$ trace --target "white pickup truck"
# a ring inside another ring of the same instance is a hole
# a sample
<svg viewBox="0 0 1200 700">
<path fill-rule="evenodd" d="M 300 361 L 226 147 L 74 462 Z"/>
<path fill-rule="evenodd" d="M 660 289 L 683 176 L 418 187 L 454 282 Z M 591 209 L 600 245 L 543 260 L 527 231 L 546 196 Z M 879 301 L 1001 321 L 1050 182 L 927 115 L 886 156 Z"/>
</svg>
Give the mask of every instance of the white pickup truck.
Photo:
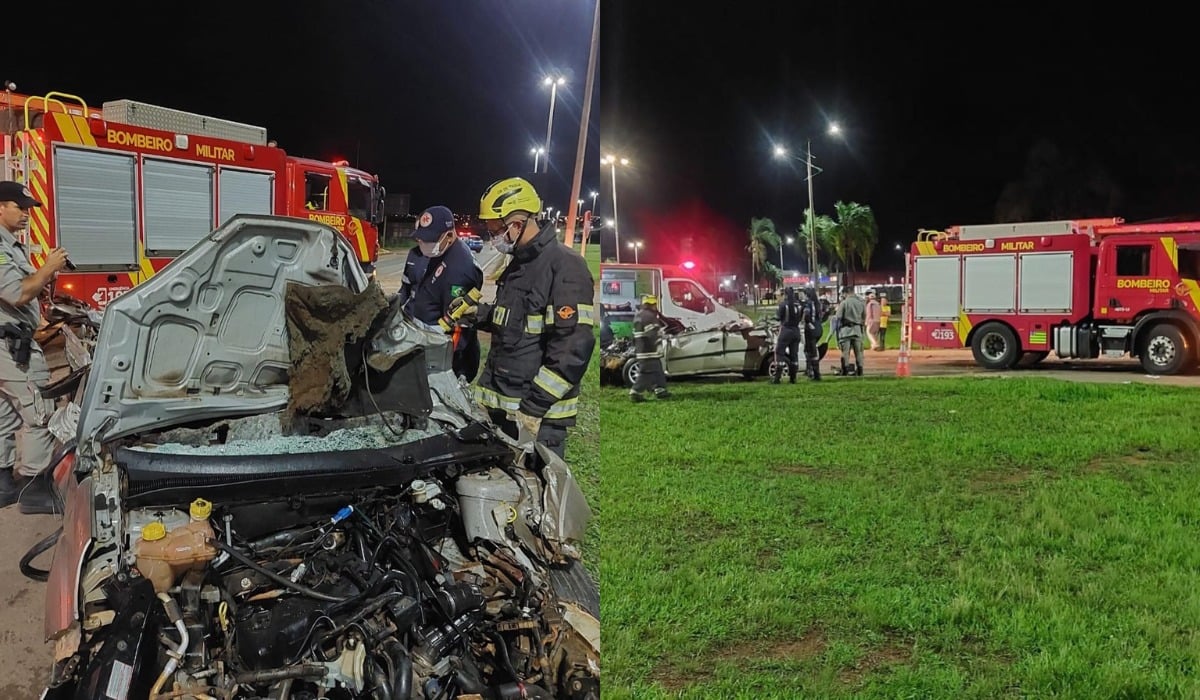
<svg viewBox="0 0 1200 700">
<path fill-rule="evenodd" d="M 750 327 L 754 324 L 748 317 L 734 309 L 724 306 L 697 280 L 689 276 L 679 266 L 648 264 L 614 264 L 606 263 L 601 265 L 601 303 L 602 321 L 607 323 L 615 336 L 622 337 L 631 334 L 630 324 L 644 294 L 654 294 L 659 300 L 658 309 L 664 316 L 678 320 L 689 330 L 702 330 L 738 324 Z"/>
</svg>

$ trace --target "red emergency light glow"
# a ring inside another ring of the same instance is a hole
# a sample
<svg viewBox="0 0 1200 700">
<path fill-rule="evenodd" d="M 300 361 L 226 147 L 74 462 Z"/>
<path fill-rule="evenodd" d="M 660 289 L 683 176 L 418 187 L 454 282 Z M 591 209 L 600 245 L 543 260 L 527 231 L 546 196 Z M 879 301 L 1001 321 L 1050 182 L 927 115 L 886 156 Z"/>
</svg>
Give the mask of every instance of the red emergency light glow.
<svg viewBox="0 0 1200 700">
<path fill-rule="evenodd" d="M 687 260 L 682 263 L 682 267 L 688 270 L 691 270 L 695 268 L 695 264 L 692 260 Z"/>
</svg>

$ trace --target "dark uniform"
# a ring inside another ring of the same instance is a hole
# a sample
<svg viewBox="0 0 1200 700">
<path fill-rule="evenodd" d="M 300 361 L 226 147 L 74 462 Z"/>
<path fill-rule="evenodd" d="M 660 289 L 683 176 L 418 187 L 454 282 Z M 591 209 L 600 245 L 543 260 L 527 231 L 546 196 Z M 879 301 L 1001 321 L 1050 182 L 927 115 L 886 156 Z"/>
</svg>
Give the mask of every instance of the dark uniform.
<svg viewBox="0 0 1200 700">
<path fill-rule="evenodd" d="M 810 287 L 805 289 L 805 300 L 802 307 L 802 316 L 805 330 L 804 337 L 804 344 L 806 360 L 806 373 L 810 380 L 820 380 L 820 356 L 818 346 L 819 339 L 823 333 L 822 322 L 826 314 L 826 308 L 818 297 L 815 289 Z"/>
<path fill-rule="evenodd" d="M 772 383 L 779 383 L 785 363 L 789 372 L 789 383 L 795 383 L 799 365 L 798 356 L 801 340 L 802 306 L 795 296 L 794 289 L 788 286 L 785 291 L 785 295 L 777 309 L 776 318 L 781 325 L 775 348 L 775 366 L 773 370 Z"/>
<path fill-rule="evenodd" d="M 635 316 L 633 323 L 633 335 L 639 374 L 630 390 L 631 399 L 636 402 L 644 400 L 642 393 L 651 388 L 657 398 L 667 398 L 669 393 L 666 387 L 666 377 L 662 363 L 661 337 L 660 333 L 664 326 L 660 313 L 655 304 L 644 302 L 642 307 Z"/>
<path fill-rule="evenodd" d="M 562 458 L 568 428 L 577 422 L 579 387 L 595 347 L 594 280 L 581 254 L 558 241 L 553 227 L 546 228 L 527 244 L 513 250 L 512 259 L 498 279 L 494 306 L 480 305 L 480 328 L 491 333 L 490 349 L 476 388 L 476 397 L 499 426 L 512 425 L 506 413 L 519 411 L 542 420 L 536 439 Z"/>
<path fill-rule="evenodd" d="M 422 254 L 418 247 L 411 248 L 406 259 L 403 281 L 398 294 L 405 311 L 418 320 L 434 327 L 447 311 L 454 298 L 462 296 L 472 289 L 482 289 L 483 273 L 476 264 L 472 253 L 463 241 L 457 239 L 441 256 L 431 259 Z M 455 330 L 458 336 L 453 355 L 453 371 L 471 382 L 477 373 L 480 357 L 479 341 L 475 327 L 462 327 Z"/>
</svg>

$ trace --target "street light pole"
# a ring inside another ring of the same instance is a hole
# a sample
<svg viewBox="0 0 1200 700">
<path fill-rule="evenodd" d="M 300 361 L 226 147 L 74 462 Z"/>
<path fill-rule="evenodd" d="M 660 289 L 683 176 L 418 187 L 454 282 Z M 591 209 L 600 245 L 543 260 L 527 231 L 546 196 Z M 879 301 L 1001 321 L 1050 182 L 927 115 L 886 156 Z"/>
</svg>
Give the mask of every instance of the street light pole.
<svg viewBox="0 0 1200 700">
<path fill-rule="evenodd" d="M 565 77 L 546 77 L 543 83 L 551 86 L 551 92 L 545 149 L 546 158 L 543 162 L 543 172 L 548 172 L 548 165 L 550 158 L 551 140 L 553 119 L 557 87 L 565 82 Z"/>
<path fill-rule="evenodd" d="M 590 195 L 592 200 L 591 206 L 590 210 L 594 212 L 595 208 L 596 199 L 600 193 L 597 191 L 591 191 Z"/>
<path fill-rule="evenodd" d="M 811 139 L 807 139 L 806 144 L 806 173 L 808 197 L 809 227 L 810 276 L 812 285 L 815 289 L 819 283 L 816 258 L 815 223 L 813 196 L 813 160 L 811 150 Z"/>
<path fill-rule="evenodd" d="M 601 161 L 610 164 L 612 183 L 613 209 L 613 225 L 616 248 L 616 262 L 620 264 L 620 251 L 619 230 L 617 210 L 617 201 L 616 170 L 618 159 L 616 156 L 610 154 Z M 628 165 L 629 161 L 625 158 L 620 158 L 620 165 Z"/>
<path fill-rule="evenodd" d="M 540 155 L 545 152 L 544 149 L 545 148 L 538 147 L 534 148 L 531 148 L 530 152 L 534 157 L 534 167 L 533 172 L 536 173 L 538 172 L 538 164 Z"/>
</svg>

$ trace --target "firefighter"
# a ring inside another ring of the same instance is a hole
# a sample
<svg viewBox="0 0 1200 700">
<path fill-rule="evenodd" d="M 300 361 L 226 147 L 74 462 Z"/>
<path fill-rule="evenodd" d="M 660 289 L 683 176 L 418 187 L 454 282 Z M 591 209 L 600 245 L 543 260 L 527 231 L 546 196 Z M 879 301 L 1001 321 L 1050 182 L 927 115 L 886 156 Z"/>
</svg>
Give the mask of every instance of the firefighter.
<svg viewBox="0 0 1200 700">
<path fill-rule="evenodd" d="M 666 377 L 662 363 L 661 335 L 664 325 L 661 314 L 657 307 L 657 296 L 645 294 L 642 298 L 642 305 L 633 322 L 633 334 L 636 356 L 639 368 L 639 375 L 630 390 L 630 397 L 633 402 L 641 402 L 645 400 L 643 392 L 652 388 L 656 398 L 661 399 L 669 398 L 670 394 L 666 387 Z"/>
<path fill-rule="evenodd" d="M 53 402 L 40 395 L 39 388 L 49 382 L 49 369 L 42 349 L 33 338 L 33 332 L 42 322 L 38 297 L 59 271 L 68 265 L 68 253 L 60 247 L 47 252 L 42 266 L 35 270 L 29 261 L 29 254 L 17 237 L 28 226 L 31 208 L 42 206 L 26 188 L 16 182 L 0 181 L 0 334 L 5 340 L 0 346 L 0 508 L 19 502 L 21 513 L 55 513 L 55 499 L 52 492 L 49 468 L 56 442 L 47 427 L 54 408 Z M 16 460 L 16 435 L 20 431 L 21 463 Z"/>
<path fill-rule="evenodd" d="M 480 348 L 476 329 L 470 325 L 461 325 L 449 320 L 450 307 L 456 299 L 482 287 L 483 275 L 467 245 L 458 238 L 452 211 L 444 206 L 434 206 L 425 210 L 418 219 L 413 235 L 418 244 L 408 252 L 398 298 L 409 315 L 430 327 L 439 327 L 452 335 L 454 345 L 452 363 L 454 373 L 470 382 L 475 378 L 480 360 Z"/>
<path fill-rule="evenodd" d="M 542 226 L 537 219 L 543 204 L 534 187 L 524 178 L 507 178 L 488 186 L 480 199 L 480 218 L 485 221 L 499 251 L 512 257 L 498 278 L 494 303 L 478 305 L 474 310 L 480 329 L 490 332 L 490 349 L 476 388 L 476 399 L 487 408 L 493 421 L 516 439 L 522 430 L 563 458 L 568 428 L 576 423 L 580 385 L 595 346 L 594 279 L 581 254 L 558 241 L 553 226 Z"/>
<path fill-rule="evenodd" d="M 815 287 L 805 287 L 805 299 L 801 311 L 801 315 L 804 326 L 804 346 L 806 361 L 806 374 L 811 381 L 821 381 L 820 366 L 820 354 L 818 345 L 822 332 L 822 325 L 826 312 L 821 299 L 819 299 Z"/>
<path fill-rule="evenodd" d="M 785 363 L 789 374 L 789 383 L 795 383 L 798 372 L 798 355 L 801 342 L 802 305 L 796 297 L 794 288 L 787 287 L 783 298 L 777 308 L 776 318 L 780 323 L 780 329 L 775 348 L 775 363 L 772 373 L 771 384 L 779 384 Z"/>
</svg>

